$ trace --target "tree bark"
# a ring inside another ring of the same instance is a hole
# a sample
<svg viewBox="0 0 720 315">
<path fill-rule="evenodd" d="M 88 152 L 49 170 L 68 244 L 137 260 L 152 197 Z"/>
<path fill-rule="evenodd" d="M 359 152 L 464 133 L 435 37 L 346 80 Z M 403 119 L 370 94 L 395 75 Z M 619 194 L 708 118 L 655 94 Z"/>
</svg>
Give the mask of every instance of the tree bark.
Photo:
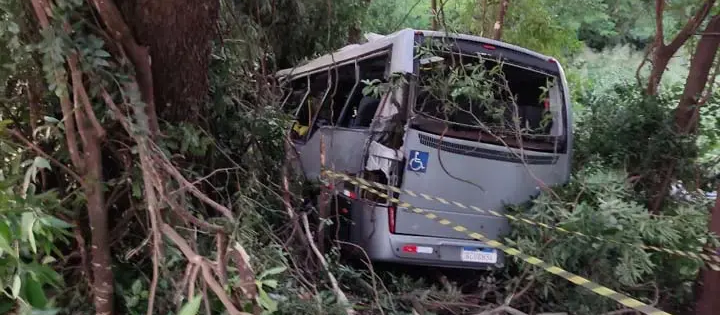
<svg viewBox="0 0 720 315">
<path fill-rule="evenodd" d="M 65 135 L 72 164 L 81 174 L 78 180 L 82 186 L 87 200 L 87 208 L 91 233 L 91 265 L 92 277 L 91 284 L 96 314 L 107 315 L 113 314 L 113 301 L 114 291 L 112 265 L 108 234 L 108 218 L 104 202 L 104 193 L 102 187 L 102 163 L 100 150 L 104 131 L 93 111 L 83 81 L 83 75 L 80 69 L 76 52 L 71 52 L 67 59 L 67 65 L 70 74 L 69 83 L 66 75 L 56 72 L 53 78 L 57 84 L 67 84 L 69 90 L 59 96 L 65 129 Z M 33 0 L 32 5 L 41 29 L 45 30 L 50 28 L 51 9 L 49 1 L 43 0 Z M 70 100 L 70 90 L 72 91 L 73 101 Z"/>
<path fill-rule="evenodd" d="M 431 0 L 431 6 L 432 22 L 431 26 L 432 30 L 437 30 L 438 28 L 438 23 L 437 4 L 437 0 Z"/>
<path fill-rule="evenodd" d="M 495 40 L 499 40 L 502 38 L 502 34 L 504 23 L 504 21 L 509 3 L 509 0 L 502 0 L 499 9 L 493 29 L 493 39 Z"/>
<path fill-rule="evenodd" d="M 488 0 L 478 0 L 481 1 L 481 8 L 480 29 L 480 36 L 483 37 L 485 36 L 486 22 L 487 10 L 488 4 Z"/>
<path fill-rule="evenodd" d="M 706 0 L 698 11 L 693 15 L 670 43 L 666 45 L 664 42 L 664 31 L 663 20 L 665 0 L 656 0 L 656 31 L 654 43 L 652 44 L 654 48 L 651 57 L 651 62 L 652 66 L 646 90 L 646 95 L 656 95 L 663 75 L 671 59 L 675 54 L 696 31 L 700 26 L 709 13 L 716 1 L 717 0 Z"/>
<path fill-rule="evenodd" d="M 680 133 L 694 133 L 698 127 L 699 110 L 702 105 L 699 102 L 709 80 L 709 75 L 718 51 L 720 47 L 720 36 L 714 35 L 720 32 L 720 15 L 715 15 L 711 19 L 697 45 L 694 56 L 691 61 L 689 73 L 685 85 L 683 93 L 675 113 L 675 122 Z"/>
<path fill-rule="evenodd" d="M 110 250 L 108 217 L 104 201 L 104 194 L 102 187 L 101 140 L 92 126 L 86 126 L 87 141 L 85 145 L 86 171 L 83 185 L 87 201 L 88 216 L 91 229 L 91 268 L 93 276 L 93 284 L 94 302 L 97 315 L 107 315 L 113 313 L 113 300 L 114 290 L 113 283 L 112 260 Z"/>
<path fill-rule="evenodd" d="M 136 41 L 120 11 L 113 1 L 97 0 L 93 0 L 93 4 L 100 16 L 107 30 L 108 34 L 124 48 L 128 58 L 133 63 L 142 100 L 146 106 L 146 114 L 149 120 L 148 125 L 151 135 L 156 135 L 159 131 L 159 125 L 156 113 L 156 103 L 154 99 L 155 93 L 153 89 L 153 75 L 151 71 L 151 61 L 146 48 L 139 45 Z"/>
<path fill-rule="evenodd" d="M 121 9 L 139 44 L 147 47 L 152 60 L 151 64 L 154 93 L 154 99 L 160 118 L 173 122 L 198 122 L 203 112 L 204 103 L 208 100 L 209 82 L 208 74 L 212 41 L 216 33 L 216 23 L 219 16 L 219 0 L 127 0 L 122 2 Z"/>
<path fill-rule="evenodd" d="M 702 94 L 708 84 L 710 71 L 717 54 L 718 48 L 720 48 L 720 36 L 712 35 L 720 31 L 720 15 L 715 15 L 711 19 L 706 27 L 704 34 L 699 41 L 692 58 L 688 77 L 686 81 L 682 96 L 675 111 L 675 130 L 681 134 L 693 134 L 697 131 L 699 119 L 699 110 L 702 105 L 700 102 Z M 669 161 L 661 170 L 658 183 L 653 188 L 650 203 L 650 210 L 654 213 L 658 213 L 664 202 L 667 196 L 668 188 L 675 174 L 676 165 L 676 161 Z"/>
<path fill-rule="evenodd" d="M 718 272 L 706 269 L 701 271 L 700 277 L 701 281 L 698 294 L 696 310 L 696 315 L 716 315 L 720 309 L 720 286 L 720 272 Z M 720 182 L 717 187 L 718 196 L 717 196 L 714 207 L 711 213 L 710 231 L 720 235 Z M 719 251 L 720 249 L 715 249 L 715 252 Z"/>
</svg>

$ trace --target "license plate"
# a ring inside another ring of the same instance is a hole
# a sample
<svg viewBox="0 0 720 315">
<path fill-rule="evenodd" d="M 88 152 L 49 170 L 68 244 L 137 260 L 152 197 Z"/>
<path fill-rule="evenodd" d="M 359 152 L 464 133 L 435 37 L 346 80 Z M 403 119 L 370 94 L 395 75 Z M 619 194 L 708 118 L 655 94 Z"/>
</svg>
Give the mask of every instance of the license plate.
<svg viewBox="0 0 720 315">
<path fill-rule="evenodd" d="M 471 248 L 465 247 L 461 249 L 461 260 L 466 262 L 487 263 L 497 263 L 497 250 L 490 248 Z"/>
</svg>

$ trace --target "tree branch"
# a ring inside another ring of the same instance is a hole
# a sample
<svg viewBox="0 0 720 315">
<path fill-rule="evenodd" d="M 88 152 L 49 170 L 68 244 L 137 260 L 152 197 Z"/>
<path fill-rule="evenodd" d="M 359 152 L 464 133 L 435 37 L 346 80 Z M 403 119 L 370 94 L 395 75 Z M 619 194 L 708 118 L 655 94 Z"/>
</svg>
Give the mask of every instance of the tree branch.
<svg viewBox="0 0 720 315">
<path fill-rule="evenodd" d="M 690 19 L 679 32 L 673 40 L 666 46 L 669 51 L 675 52 L 687 41 L 689 37 L 693 35 L 700 26 L 709 13 L 716 1 L 717 0 L 706 0 L 702 7 Z M 660 2 L 664 2 L 664 0 L 656 0 Z"/>
<path fill-rule="evenodd" d="M 167 223 L 162 223 L 161 226 L 162 231 L 180 250 L 189 261 L 192 264 L 198 265 L 201 270 L 203 277 L 203 279 L 220 300 L 228 311 L 230 315 L 251 315 L 250 313 L 240 312 L 232 302 L 220 284 L 216 280 L 212 274 L 210 264 L 201 256 L 194 252 L 186 241 L 171 227 Z"/>
<path fill-rule="evenodd" d="M 10 133 L 17 139 L 30 148 L 38 154 L 60 168 L 80 183 L 84 182 L 81 176 L 69 168 L 64 164 L 49 155 L 36 145 L 27 139 L 18 131 L 14 129 L 9 129 Z"/>
<path fill-rule="evenodd" d="M 191 194 L 202 201 L 210 206 L 214 209 L 221 213 L 229 219 L 234 221 L 234 217 L 230 209 L 216 202 L 200 191 L 181 174 L 180 174 L 178 170 L 167 161 L 166 160 L 161 162 L 163 169 L 181 185 L 188 188 Z"/>
<path fill-rule="evenodd" d="M 66 90 L 59 96 L 63 117 L 66 138 L 69 154 L 73 165 L 79 169 L 84 169 L 83 161 L 80 157 L 81 155 L 78 144 L 77 137 L 77 132 L 75 120 L 73 116 L 73 112 L 72 105 Z M 48 16 L 50 11 L 48 2 L 44 0 L 33 0 L 32 4 L 37 17 L 43 31 L 49 27 L 49 21 Z M 59 86 L 66 86 L 66 80 L 56 71 L 54 72 L 56 84 Z"/>
<path fill-rule="evenodd" d="M 353 314 L 355 313 L 351 306 L 350 307 L 349 302 L 344 292 L 340 288 L 337 280 L 332 273 L 328 270 L 328 264 L 324 257 L 315 244 L 312 237 L 310 230 L 309 223 L 307 217 L 307 213 L 302 213 L 301 218 L 305 231 L 305 235 L 309 242 L 311 248 L 315 255 L 321 263 L 324 268 L 331 283 L 334 292 L 338 300 L 338 303 L 346 307 L 346 312 L 349 314 Z"/>
<path fill-rule="evenodd" d="M 502 32 L 503 30 L 505 17 L 507 10 L 509 2 L 509 0 L 502 0 L 499 9 L 498 15 L 497 15 L 493 30 L 494 30 L 493 35 L 493 39 L 496 40 L 500 40 L 502 36 Z"/>
<path fill-rule="evenodd" d="M 155 109 L 153 80 L 149 54 L 147 48 L 138 45 L 130 29 L 123 19 L 122 15 L 116 5 L 114 1 L 100 0 L 90 0 L 93 4 L 109 32 L 115 41 L 121 44 L 127 52 L 128 57 L 134 65 L 142 97 L 142 101 L 147 105 L 146 112 L 151 135 L 156 135 L 159 131 L 159 126 Z"/>
<path fill-rule="evenodd" d="M 655 42 L 655 47 L 660 48 L 664 47 L 664 29 L 663 22 L 664 10 L 665 0 L 656 0 L 655 11 L 656 16 L 655 17 L 656 30 L 654 43 Z"/>
<path fill-rule="evenodd" d="M 82 73 L 78 68 L 78 60 L 77 53 L 73 52 L 68 59 L 68 67 L 70 68 L 74 96 L 80 104 L 92 126 L 95 130 L 97 136 L 101 139 L 105 138 L 106 132 L 98 120 L 93 110 L 88 94 L 83 85 Z"/>
</svg>

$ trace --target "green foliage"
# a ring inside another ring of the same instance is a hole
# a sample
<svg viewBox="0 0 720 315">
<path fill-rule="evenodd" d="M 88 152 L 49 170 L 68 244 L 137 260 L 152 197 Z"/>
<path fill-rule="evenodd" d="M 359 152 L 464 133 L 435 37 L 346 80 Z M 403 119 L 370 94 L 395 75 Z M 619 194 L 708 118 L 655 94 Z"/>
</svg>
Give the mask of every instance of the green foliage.
<svg viewBox="0 0 720 315">
<path fill-rule="evenodd" d="M 186 304 L 182 307 L 178 313 L 178 315 L 195 315 L 198 313 L 202 299 L 202 295 L 196 295 Z"/>
<path fill-rule="evenodd" d="M 692 285 L 703 262 L 662 253 L 654 252 L 617 243 L 641 244 L 688 251 L 696 251 L 707 242 L 707 215 L 703 204 L 678 206 L 661 217 L 652 216 L 644 205 L 638 203 L 636 193 L 628 180 L 626 173 L 592 165 L 588 165 L 575 175 L 569 185 L 554 190 L 557 195 L 543 193 L 527 207 L 517 207 L 513 212 L 534 221 L 556 226 L 612 241 L 601 241 L 546 229 L 541 229 L 518 223 L 512 223 L 513 231 L 510 238 L 516 241 L 521 250 L 609 287 L 647 301 L 653 300 L 653 286 L 658 286 L 660 292 L 672 291 L 672 304 L 661 306 L 667 311 L 692 302 Z M 576 314 L 598 314 L 617 308 L 613 301 L 597 296 L 546 273 L 539 271 L 532 277 L 538 282 L 534 288 L 536 296 L 544 299 Z"/>
<path fill-rule="evenodd" d="M 270 297 L 265 289 L 267 287 L 275 290 L 278 286 L 278 281 L 274 279 L 267 279 L 267 277 L 283 273 L 287 268 L 284 266 L 280 266 L 265 270 L 256 277 L 255 283 L 258 291 L 258 295 L 255 301 L 264 308 L 266 312 L 271 313 L 278 311 L 278 305 L 276 301 L 270 298 Z"/>
<path fill-rule="evenodd" d="M 276 65 L 280 68 L 292 67 L 297 62 L 304 58 L 331 51 L 345 45 L 349 35 L 349 29 L 356 26 L 360 27 L 361 17 L 367 7 L 369 1 L 359 0 L 345 0 L 328 2 L 323 0 L 312 0 L 308 1 L 288 0 L 272 1 L 264 0 L 242 1 L 234 0 L 234 5 L 228 9 L 234 11 L 233 27 L 241 28 L 237 34 L 241 38 L 243 50 L 249 52 L 256 57 L 261 55 L 270 56 Z"/>
<path fill-rule="evenodd" d="M 48 290 L 60 288 L 62 284 L 62 280 L 59 274 L 52 268 L 52 264 L 60 254 L 59 250 L 56 244 L 67 241 L 69 224 L 49 214 L 60 207 L 55 193 L 28 194 L 23 198 L 15 190 L 13 186 L 18 187 L 17 182 L 0 175 L 0 288 L 5 295 L 0 296 L 0 305 L 12 305 L 10 301 L 14 301 L 22 311 L 22 314 L 28 314 L 32 309 L 41 310 L 49 310 L 55 307 L 47 295 Z"/>
<path fill-rule="evenodd" d="M 264 0 L 223 0 L 219 36 L 213 47 L 209 76 L 211 87 L 201 123 L 164 125 L 157 143 L 199 188 L 238 211 L 238 221 L 229 223 L 231 241 L 244 245 L 256 272 L 257 303 L 269 314 L 344 314 L 317 265 L 299 267 L 298 253 L 307 254 L 282 240 L 288 224 L 279 184 L 287 117 L 277 109 L 280 96 L 268 73 L 343 46 L 357 28 L 386 34 L 404 27 L 430 29 L 429 1 L 351 0 L 334 1 Z M 599 49 L 625 42 L 640 47 L 653 32 L 652 16 L 638 13 L 628 0 L 528 0 L 510 2 L 503 40 L 561 58 L 570 68 L 568 74 L 578 106 L 587 110 L 579 116 L 577 152 L 582 167 L 573 184 L 556 191 L 561 198 L 544 194 L 522 213 L 532 218 L 609 239 L 690 250 L 703 244 L 707 219 L 698 205 L 671 206 L 665 211 L 672 219 L 650 217 L 636 189 L 625 182 L 626 173 L 609 169 L 625 169 L 633 175 L 652 173 L 662 161 L 678 158 L 691 167 L 699 154 L 719 151 L 717 133 L 708 132 L 717 122 L 712 113 L 719 110 L 715 101 L 703 109 L 703 132 L 699 151 L 691 139 L 678 138 L 670 132 L 670 110 L 677 96 L 668 94 L 652 100 L 642 98 L 635 89 L 615 87 L 634 80 L 634 70 L 626 65 L 638 63 L 638 51 L 625 57 L 606 51 L 602 55 L 621 58 L 572 63 L 591 55 L 582 51 L 582 42 Z M 135 109 L 143 108 L 138 89 L 119 89 L 133 73 L 128 64 L 110 57 L 106 43 L 96 33 L 89 5 L 81 0 L 56 0 L 51 29 L 35 33 L 36 23 L 22 1 L 0 0 L 0 79 L 0 126 L 21 130 L 61 163 L 68 162 L 56 96 L 69 94 L 68 87 L 55 84 L 55 75 L 66 76 L 66 58 L 71 50 L 77 51 L 96 113 L 109 131 L 113 120 L 105 106 L 97 102 L 97 88 L 103 86 Z M 58 307 L 89 311 L 84 288 L 63 290 L 82 293 L 56 304 L 57 290 L 65 288 L 54 260 L 62 253 L 69 225 L 53 216 L 59 209 L 61 196 L 79 217 L 85 200 L 72 197 L 78 185 L 43 158 L 33 157 L 13 146 L 0 142 L 4 161 L 0 178 L 0 276 L 0 305 L 17 305 L 21 313 Z M 690 284 L 698 272 L 699 262 L 598 242 L 517 226 L 513 235 L 521 249 L 607 285 L 648 299 L 644 284 L 653 281 L 680 304 L 688 302 Z M 367 270 L 347 266 L 334 250 L 328 256 L 331 272 L 337 276 L 355 304 L 373 313 L 382 307 L 389 314 L 408 314 L 413 302 L 470 304 L 457 289 L 440 289 L 410 277 L 390 276 L 390 289 L 375 284 L 376 276 Z M 138 211 L 127 229 L 131 231 L 112 242 L 119 312 L 130 314 L 146 314 L 150 288 L 144 211 Z M 156 313 L 173 314 L 181 304 L 180 315 L 198 314 L 201 298 L 177 296 L 174 279 L 183 278 L 186 260 L 176 248 L 165 244 L 156 299 Z M 489 1 L 484 13 L 478 0 L 439 1 L 443 28 L 489 37 L 498 1 Z M 531 296 L 580 313 L 595 313 L 615 305 L 540 272 Z M 108 192 L 131 190 L 128 204 L 139 204 L 142 197 L 142 175 L 133 160 L 137 155 L 123 137 L 109 137 L 102 149 L 115 154 L 118 146 L 131 151 L 128 169 L 121 170 L 115 156 L 103 160 Z M 445 81 L 448 99 L 464 94 L 483 99 L 488 89 L 483 78 L 494 70 L 475 66 L 451 74 Z M 40 129 L 29 130 L 27 86 L 45 79 L 48 91 L 40 96 L 45 120 Z M 211 237 L 197 231 L 181 231 L 191 236 L 198 253 L 208 256 L 216 255 Z M 670 1 L 666 25 L 669 35 L 683 20 L 680 8 L 687 0 Z M 42 190 L 37 177 L 40 172 L 57 177 L 58 192 Z M 211 216 L 200 204 L 183 198 L 182 204 L 202 219 Z M 370 81 L 363 89 L 367 94 L 380 94 L 392 86 Z M 228 289 L 241 283 L 236 268 L 228 265 Z M 223 306 L 211 296 L 208 303 L 213 313 L 223 312 Z M 132 206 L 117 203 L 108 211 L 128 210 Z M 63 23 L 70 22 L 72 35 L 63 31 Z M 653 3 L 641 1 L 644 12 Z M 135 126 L 140 133 L 148 126 Z"/>
<path fill-rule="evenodd" d="M 400 0 L 396 1 L 388 0 L 377 0 L 371 2 L 363 19 L 362 27 L 364 31 L 382 34 L 389 34 L 403 28 L 426 29 L 430 29 L 430 22 L 432 17 L 430 13 L 430 1 L 416 0 Z"/>
<path fill-rule="evenodd" d="M 578 118 L 576 136 L 576 165 L 582 165 L 593 160 L 607 167 L 625 169 L 632 175 L 640 177 L 639 189 L 650 189 L 661 180 L 661 175 L 667 162 L 674 161 L 678 164 L 680 179 L 694 177 L 699 170 L 693 165 L 699 155 L 695 136 L 690 136 L 677 134 L 674 129 L 674 117 L 671 110 L 677 103 L 679 89 L 672 93 L 666 93 L 650 98 L 644 96 L 640 89 L 632 86 L 617 86 L 614 91 L 604 93 L 587 93 L 580 101 L 587 106 L 586 111 Z"/>
<path fill-rule="evenodd" d="M 638 11 L 649 12 L 654 12 L 654 1 L 608 0 L 602 1 L 594 1 L 599 4 L 593 8 L 592 14 L 586 15 L 580 26 L 578 33 L 578 38 L 584 42 L 588 47 L 599 50 L 607 48 L 611 48 L 618 45 L 630 44 L 637 48 L 642 48 L 649 43 L 654 33 L 654 14 L 637 14 Z"/>
</svg>

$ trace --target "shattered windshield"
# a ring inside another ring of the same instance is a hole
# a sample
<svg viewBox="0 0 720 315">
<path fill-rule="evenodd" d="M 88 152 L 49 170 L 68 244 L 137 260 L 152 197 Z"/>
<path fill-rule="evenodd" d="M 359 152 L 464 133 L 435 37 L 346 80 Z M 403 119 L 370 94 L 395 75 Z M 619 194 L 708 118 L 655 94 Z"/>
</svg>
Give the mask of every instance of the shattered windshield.
<svg viewBox="0 0 720 315">
<path fill-rule="evenodd" d="M 562 131 L 552 126 L 560 121 L 561 100 L 557 94 L 556 77 L 478 55 L 470 55 L 446 51 L 434 51 L 430 53 L 426 52 L 419 56 L 420 66 L 415 112 L 427 117 L 447 123 L 450 128 L 461 129 L 477 129 L 496 134 L 506 135 L 511 134 L 526 136 L 558 136 Z"/>
</svg>

